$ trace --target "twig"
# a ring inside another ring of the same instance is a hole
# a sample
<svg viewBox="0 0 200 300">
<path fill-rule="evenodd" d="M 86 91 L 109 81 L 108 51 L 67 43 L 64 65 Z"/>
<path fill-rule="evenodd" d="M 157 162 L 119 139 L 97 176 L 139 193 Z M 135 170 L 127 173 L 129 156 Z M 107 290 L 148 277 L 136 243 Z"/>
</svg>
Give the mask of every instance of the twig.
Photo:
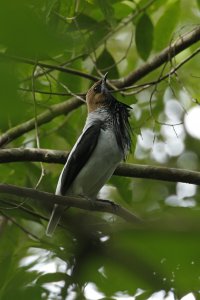
<svg viewBox="0 0 200 300">
<path fill-rule="evenodd" d="M 10 210 L 15 210 L 17 209 L 22 211 L 38 220 L 39 219 L 46 221 L 49 221 L 49 218 L 45 217 L 45 216 L 35 212 L 35 211 L 32 210 L 27 208 L 27 207 L 15 204 L 16 203 L 8 203 L 9 201 L 4 200 L 0 199 L 0 203 L 2 203 L 8 205 L 9 205 Z M 5 207 L 7 211 L 7 208 L 5 206 L 0 208 L 3 210 L 5 210 Z M 24 200 L 23 203 L 25 202 Z"/>
<path fill-rule="evenodd" d="M 57 66 L 64 67 L 65 67 L 69 65 L 73 62 L 79 59 L 81 59 L 87 55 L 88 54 L 85 53 L 78 55 L 67 61 L 63 63 L 61 63 Z M 51 69 L 47 69 L 43 68 L 43 70 L 41 67 L 41 71 L 38 71 L 37 74 L 35 74 L 34 78 L 36 79 L 42 76 L 46 76 L 49 73 L 55 70 Z M 31 76 L 28 77 L 23 80 L 24 81 L 22 82 L 31 80 Z M 58 63 L 57 60 L 56 63 Z"/>
<path fill-rule="evenodd" d="M 200 185 L 200 172 L 193 171 L 189 171 L 184 169 L 171 168 L 150 166 L 148 165 L 141 165 L 133 164 L 121 163 L 117 168 L 113 175 L 135 178 L 140 178 L 160 180 L 172 182 L 181 182 L 193 184 Z M 66 161 L 69 152 L 62 151 L 43 149 L 25 148 L 27 149 L 17 148 L 12 149 L 4 149 L 0 150 L 0 163 L 16 162 L 25 161 L 43 162 L 50 163 L 64 164 Z"/>
<path fill-rule="evenodd" d="M 26 234 L 30 236 L 34 239 L 40 241 L 39 237 L 38 237 L 34 234 L 29 231 L 20 224 L 13 218 L 9 216 L 2 211 L 0 211 L 0 214 L 4 216 L 7 220 L 9 220 L 14 224 L 21 230 Z"/>
<path fill-rule="evenodd" d="M 57 79 L 51 74 L 47 75 L 49 76 L 57 83 L 63 88 L 71 95 L 69 96 L 72 96 L 77 99 L 78 99 L 83 102 L 85 103 L 85 101 L 82 97 L 77 94 L 73 93 L 67 86 Z"/>
<path fill-rule="evenodd" d="M 93 81 L 95 81 L 99 80 L 99 78 L 90 74 L 85 73 L 71 68 L 67 68 L 62 66 L 47 64 L 48 63 L 37 62 L 33 60 L 12 55 L 6 54 L 1 54 L 0 57 L 9 59 L 32 65 L 36 65 L 40 67 L 52 70 L 56 70 L 61 72 L 68 73 L 73 75 L 78 76 L 89 79 Z"/>
<path fill-rule="evenodd" d="M 58 92 L 48 91 L 44 91 L 36 89 L 34 89 L 35 94 L 39 93 L 40 94 L 50 95 L 61 96 L 71 96 L 71 93 L 63 92 Z M 31 89 L 19 87 L 18 90 L 25 92 L 32 92 L 32 90 Z M 76 96 L 85 97 L 85 93 L 76 93 Z"/>
<path fill-rule="evenodd" d="M 42 201 L 43 203 L 54 204 L 56 203 L 65 207 L 65 206 L 79 208 L 85 210 L 91 210 L 103 212 L 111 213 L 118 216 L 131 223 L 138 224 L 142 223 L 141 219 L 121 206 L 117 205 L 110 201 L 108 202 L 102 199 L 97 199 L 100 201 L 94 201 L 91 206 L 91 201 L 83 198 L 65 196 L 58 196 L 50 193 L 44 192 L 29 188 L 20 187 L 12 185 L 0 184 L 0 193 L 7 194 L 15 195 L 16 196 L 29 198 Z"/>
<path fill-rule="evenodd" d="M 35 65 L 32 72 L 32 82 L 31 80 L 32 86 L 32 94 L 33 98 L 34 114 L 34 119 L 35 135 L 37 148 L 40 149 L 40 141 L 39 137 L 38 122 L 37 108 L 37 104 L 35 94 L 35 83 L 34 74 L 36 69 L 36 65 Z M 41 170 L 41 174 L 35 187 L 36 188 L 38 188 L 42 180 L 45 175 L 45 170 L 42 162 L 40 162 Z"/>
</svg>

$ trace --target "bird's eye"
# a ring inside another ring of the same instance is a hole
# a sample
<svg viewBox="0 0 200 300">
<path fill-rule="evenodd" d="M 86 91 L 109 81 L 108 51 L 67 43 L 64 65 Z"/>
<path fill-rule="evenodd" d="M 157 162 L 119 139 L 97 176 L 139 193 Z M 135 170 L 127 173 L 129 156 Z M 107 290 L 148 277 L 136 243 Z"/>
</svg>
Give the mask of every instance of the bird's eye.
<svg viewBox="0 0 200 300">
<path fill-rule="evenodd" d="M 101 93 L 101 85 L 97 85 L 94 87 L 94 91 L 97 93 Z"/>
</svg>

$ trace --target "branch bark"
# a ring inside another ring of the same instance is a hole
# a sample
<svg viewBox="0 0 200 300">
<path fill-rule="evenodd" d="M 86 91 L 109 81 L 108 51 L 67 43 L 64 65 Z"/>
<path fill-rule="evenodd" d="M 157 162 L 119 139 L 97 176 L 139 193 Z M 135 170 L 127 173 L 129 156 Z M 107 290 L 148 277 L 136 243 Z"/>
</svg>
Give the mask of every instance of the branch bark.
<svg viewBox="0 0 200 300">
<path fill-rule="evenodd" d="M 37 116 L 37 125 L 39 126 L 41 125 L 49 122 L 56 117 L 62 114 L 66 114 L 74 110 L 83 104 L 83 102 L 78 99 L 76 99 L 72 98 L 72 99 L 66 101 L 59 104 L 52 105 L 50 108 Z M 2 147 L 24 134 L 34 129 L 35 127 L 35 119 L 33 118 L 29 120 L 12 128 L 7 131 L 1 136 L 0 137 L 0 147 Z"/>
<path fill-rule="evenodd" d="M 44 192 L 29 188 L 20 187 L 12 185 L 0 184 L 0 194 L 8 194 L 17 196 L 22 197 L 30 198 L 34 200 L 39 200 L 44 203 L 52 204 L 52 205 L 56 203 L 65 207 L 72 207 L 79 208 L 84 210 L 88 210 L 104 212 L 111 213 L 118 216 L 131 223 L 138 224 L 142 223 L 142 220 L 137 216 L 130 212 L 126 209 L 118 205 L 113 202 L 104 200 L 103 199 L 99 199 L 91 204 L 91 201 L 83 198 L 78 197 L 60 196 L 55 195 L 50 193 Z"/>
<path fill-rule="evenodd" d="M 200 172 L 193 171 L 189 171 L 184 169 L 171 168 L 150 166 L 148 165 L 142 165 L 122 163 L 117 167 L 113 175 L 135 178 L 140 178 L 157 180 L 161 180 L 171 182 L 180 182 L 193 184 L 200 185 Z M 40 162 L 53 163 L 64 164 L 66 161 L 69 152 L 61 151 L 44 149 L 26 148 L 27 149 L 19 148 L 14 148 L 12 149 L 4 149 L 0 150 L 0 163 L 16 162 L 29 161 Z"/>
</svg>

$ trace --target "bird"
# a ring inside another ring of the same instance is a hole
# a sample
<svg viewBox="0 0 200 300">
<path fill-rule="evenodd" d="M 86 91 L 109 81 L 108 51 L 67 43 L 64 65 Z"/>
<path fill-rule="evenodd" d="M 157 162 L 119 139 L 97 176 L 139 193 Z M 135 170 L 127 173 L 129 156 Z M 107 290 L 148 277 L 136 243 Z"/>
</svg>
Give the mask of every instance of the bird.
<svg viewBox="0 0 200 300">
<path fill-rule="evenodd" d="M 92 201 L 97 199 L 97 196 L 100 190 L 113 174 L 120 161 L 125 160 L 131 148 L 132 129 L 129 120 L 131 108 L 130 106 L 117 100 L 111 93 L 108 87 L 107 80 L 107 73 L 87 91 L 86 100 L 88 114 L 86 120 L 83 130 L 73 147 L 61 172 L 57 185 L 55 194 L 65 196 L 81 196 Z M 60 220 L 63 209 L 57 204 L 55 204 L 46 230 L 46 235 L 51 237 Z"/>
</svg>

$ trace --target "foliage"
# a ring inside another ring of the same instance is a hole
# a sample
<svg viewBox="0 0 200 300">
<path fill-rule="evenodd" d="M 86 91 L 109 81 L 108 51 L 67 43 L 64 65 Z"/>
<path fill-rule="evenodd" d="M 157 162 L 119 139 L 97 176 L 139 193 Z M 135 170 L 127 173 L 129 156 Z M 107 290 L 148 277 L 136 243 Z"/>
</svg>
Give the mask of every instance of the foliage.
<svg viewBox="0 0 200 300">
<path fill-rule="evenodd" d="M 66 212 L 66 217 L 51 240 L 44 235 L 51 207 L 47 207 L 36 201 L 21 199 L 21 205 L 15 197 L 1 194 L 0 199 L 1 210 L 0 225 L 0 300 L 21 299 L 93 299 L 94 291 L 98 292 L 98 299 L 125 299 L 129 296 L 135 299 L 147 299 L 154 293 L 162 291 L 162 298 L 172 295 L 178 300 L 191 291 L 198 300 L 200 274 L 199 243 L 200 217 L 199 192 L 195 185 L 113 176 L 104 190 L 102 195 L 117 202 L 143 218 L 145 222 L 143 226 L 130 225 L 120 219 L 108 214 L 71 209 Z M 34 126 L 3 146 L 8 148 L 23 147 L 54 149 L 70 151 L 83 127 L 86 116 L 86 106 L 80 104 L 70 111 L 55 112 L 55 105 L 73 100 L 75 96 L 81 97 L 92 83 L 86 75 L 90 74 L 93 79 L 107 72 L 113 86 L 116 79 L 123 78 L 152 59 L 182 35 L 192 31 L 199 22 L 199 11 L 200 1 L 172 0 L 165 1 L 139 0 L 135 1 L 105 0 L 66 1 L 60 0 L 20 0 L 16 1 L 0 0 L 0 93 L 1 97 L 0 126 L 1 134 L 12 131 L 18 125 L 28 126 L 26 122 L 33 118 Z M 132 125 L 138 138 L 136 149 L 128 157 L 128 163 L 149 164 L 193 170 L 199 170 L 199 140 L 192 137 L 185 128 L 185 118 L 188 111 L 199 104 L 199 59 L 197 55 L 193 57 L 174 74 L 156 84 L 154 82 L 169 72 L 197 49 L 198 42 L 144 77 L 138 83 L 142 86 L 134 86 L 125 91 L 121 88 L 114 96 L 133 107 Z M 29 187 L 34 187 L 39 183 L 39 190 L 54 192 L 61 167 L 55 164 L 44 164 L 33 162 L 19 162 L 0 165 L 0 182 Z M 44 119 L 40 116 L 44 112 L 49 116 Z M 42 172 L 42 180 L 38 181 Z"/>
</svg>

